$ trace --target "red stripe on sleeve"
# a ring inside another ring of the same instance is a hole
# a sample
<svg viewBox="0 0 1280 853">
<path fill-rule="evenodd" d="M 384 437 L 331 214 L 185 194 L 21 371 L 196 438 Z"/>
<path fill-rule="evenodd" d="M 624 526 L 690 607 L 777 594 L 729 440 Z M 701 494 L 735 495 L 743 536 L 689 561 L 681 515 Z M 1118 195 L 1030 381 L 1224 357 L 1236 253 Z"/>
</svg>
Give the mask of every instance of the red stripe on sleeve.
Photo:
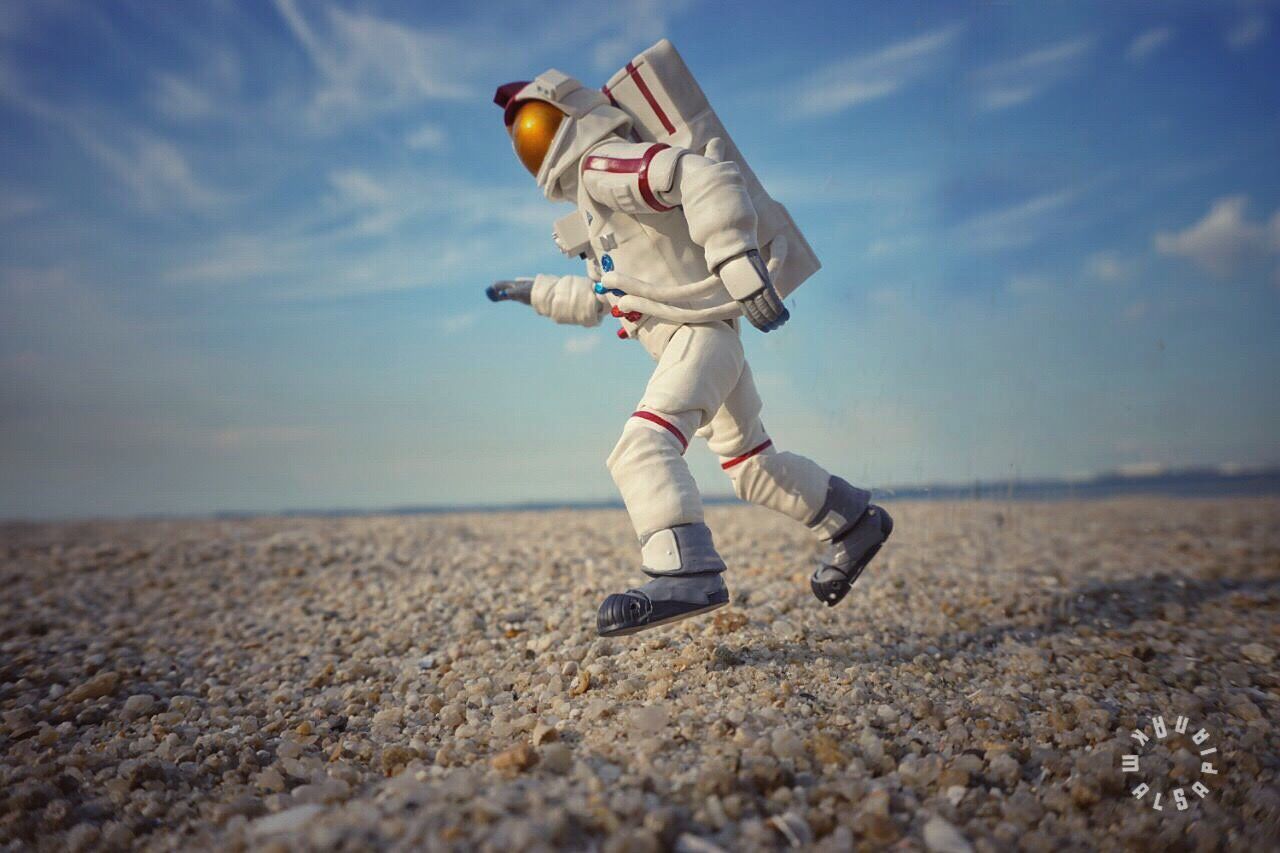
<svg viewBox="0 0 1280 853">
<path fill-rule="evenodd" d="M 631 416 L 638 418 L 660 425 L 670 432 L 679 441 L 682 448 L 682 452 L 687 449 L 688 441 L 677 427 L 657 414 L 647 411 L 641 410 L 637 410 Z"/>
<path fill-rule="evenodd" d="M 769 439 L 744 454 L 722 463 L 722 469 L 728 470 L 760 453 L 772 445 L 772 440 Z"/>
<path fill-rule="evenodd" d="M 650 147 L 642 157 L 643 162 L 638 181 L 640 195 L 648 205 L 657 212 L 664 212 L 672 209 L 671 207 L 661 204 L 657 199 L 651 188 L 648 177 L 649 166 L 654 157 L 662 150 L 669 148 L 667 144 L 659 143 Z"/>
<path fill-rule="evenodd" d="M 658 153 L 670 147 L 664 143 L 656 143 L 647 149 L 641 158 L 618 158 L 602 156 L 592 156 L 587 158 L 584 165 L 585 170 L 601 171 L 618 174 L 631 173 L 638 173 L 638 190 L 643 200 L 656 212 L 664 212 L 673 209 L 659 202 L 652 190 L 648 177 L 648 169 L 651 162 Z"/>
</svg>

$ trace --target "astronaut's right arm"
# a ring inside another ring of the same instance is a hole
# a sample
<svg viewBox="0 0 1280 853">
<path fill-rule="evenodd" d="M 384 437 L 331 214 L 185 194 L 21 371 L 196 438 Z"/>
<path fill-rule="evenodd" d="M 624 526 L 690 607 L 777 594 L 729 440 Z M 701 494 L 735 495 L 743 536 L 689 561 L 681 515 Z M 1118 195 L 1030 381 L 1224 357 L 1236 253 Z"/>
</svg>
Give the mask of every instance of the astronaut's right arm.
<svg viewBox="0 0 1280 853">
<path fill-rule="evenodd" d="M 520 279 L 496 282 L 485 291 L 492 301 L 518 301 L 529 305 L 539 314 L 561 324 L 572 324 L 590 327 L 598 324 L 606 307 L 602 297 L 594 291 L 594 282 L 584 276 L 539 274 L 531 279 Z"/>
</svg>

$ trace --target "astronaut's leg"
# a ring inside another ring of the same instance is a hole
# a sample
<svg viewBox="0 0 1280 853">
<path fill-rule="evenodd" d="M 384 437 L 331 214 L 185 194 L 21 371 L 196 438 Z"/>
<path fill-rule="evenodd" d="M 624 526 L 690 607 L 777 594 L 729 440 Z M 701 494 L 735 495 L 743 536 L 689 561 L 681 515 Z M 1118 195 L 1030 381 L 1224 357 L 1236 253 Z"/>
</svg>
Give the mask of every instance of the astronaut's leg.
<svg viewBox="0 0 1280 853">
<path fill-rule="evenodd" d="M 870 504 L 870 493 L 831 475 L 811 460 L 794 453 L 776 450 L 760 422 L 761 403 L 749 367 L 745 365 L 738 383 L 703 432 L 732 482 L 736 494 L 745 501 L 772 509 L 807 525 L 826 546 L 810 584 L 815 596 L 830 607 L 840 602 L 892 531 L 892 518 L 880 507 Z"/>
<path fill-rule="evenodd" d="M 602 636 L 628 634 L 714 610 L 728 603 L 728 592 L 722 576 L 725 566 L 715 548 L 709 528 L 704 524 L 700 495 L 683 457 L 690 436 L 710 420 L 738 381 L 744 361 L 738 333 L 725 323 L 687 325 L 677 331 L 663 351 L 640 404 L 626 425 L 607 462 L 640 540 L 643 571 L 653 579 L 640 588 L 608 596 L 599 609 L 596 628 Z"/>
</svg>

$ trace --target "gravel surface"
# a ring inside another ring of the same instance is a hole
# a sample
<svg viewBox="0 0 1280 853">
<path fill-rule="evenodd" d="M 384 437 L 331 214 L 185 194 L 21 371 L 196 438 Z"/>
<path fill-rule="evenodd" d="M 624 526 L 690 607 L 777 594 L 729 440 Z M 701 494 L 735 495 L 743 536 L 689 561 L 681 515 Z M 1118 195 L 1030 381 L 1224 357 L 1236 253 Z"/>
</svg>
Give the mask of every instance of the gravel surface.
<svg viewBox="0 0 1280 853">
<path fill-rule="evenodd" d="M 594 610 L 604 594 L 643 581 L 624 514 L 600 511 L 385 517 L 106 522 L 0 526 L 0 849 L 387 847 L 509 851 L 569 847 L 616 851 L 816 848 L 838 850 L 1274 849 L 1278 842 L 1280 746 L 1280 502 L 1270 499 L 1195 501 L 1140 499 L 1081 503 L 891 503 L 896 535 L 844 603 L 830 611 L 811 598 L 806 579 L 815 549 L 802 528 L 754 507 L 714 507 L 708 517 L 729 566 L 734 605 L 708 617 L 618 641 L 594 637 Z M 1153 790 L 1138 802 L 1120 762 L 1154 714 L 1189 717 L 1190 728 L 1144 747 L 1141 773 Z M 1179 813 L 1170 792 L 1200 779 L 1209 790 Z M 1216 774 L 1201 774 L 1199 750 L 1212 746 Z M 1201 745 L 1188 738 L 1202 726 L 1211 737 Z"/>
</svg>

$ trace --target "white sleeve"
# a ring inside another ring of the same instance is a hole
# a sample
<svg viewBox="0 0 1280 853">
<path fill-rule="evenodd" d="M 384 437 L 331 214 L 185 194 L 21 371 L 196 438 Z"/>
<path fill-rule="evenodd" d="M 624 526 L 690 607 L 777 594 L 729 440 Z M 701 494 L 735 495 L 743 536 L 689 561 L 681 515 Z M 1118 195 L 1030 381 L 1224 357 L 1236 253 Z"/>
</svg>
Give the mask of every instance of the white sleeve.
<svg viewBox="0 0 1280 853">
<path fill-rule="evenodd" d="M 714 273 L 725 261 L 757 248 L 757 215 L 738 165 L 732 161 L 715 161 L 696 154 L 688 153 L 679 158 L 671 190 L 661 195 L 664 203 L 682 205 L 688 225 L 691 239 L 703 247 L 709 271 Z"/>
<path fill-rule="evenodd" d="M 668 212 L 678 205 L 678 201 L 667 205 L 661 198 L 672 189 L 679 160 L 688 153 L 686 149 L 672 147 L 662 143 L 634 143 L 612 140 L 593 148 L 583 161 L 582 174 L 583 184 L 591 198 L 615 211 L 636 215 Z"/>
<path fill-rule="evenodd" d="M 540 274 L 535 277 L 531 295 L 531 305 L 537 313 L 561 324 L 574 324 L 591 327 L 599 324 L 605 303 L 595 292 L 593 282 L 585 276 L 558 276 L 546 274 Z"/>
</svg>

